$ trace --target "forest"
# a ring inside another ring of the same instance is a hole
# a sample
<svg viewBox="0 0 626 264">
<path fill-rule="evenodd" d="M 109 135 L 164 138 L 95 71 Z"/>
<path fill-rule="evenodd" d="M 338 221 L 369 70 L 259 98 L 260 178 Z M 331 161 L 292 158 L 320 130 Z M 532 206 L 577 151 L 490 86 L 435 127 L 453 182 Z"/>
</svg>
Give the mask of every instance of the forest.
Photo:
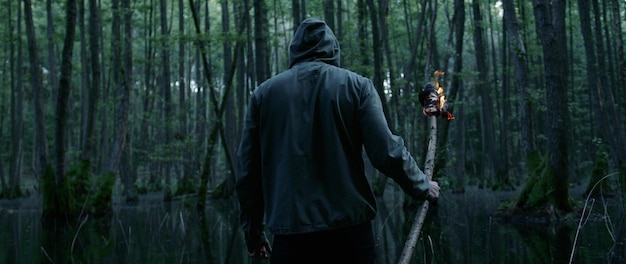
<svg viewBox="0 0 626 264">
<path fill-rule="evenodd" d="M 497 0 L 412 1 L 358 0 L 325 1 L 197 0 L 5 0 L 1 2 L 0 55 L 0 196 L 8 200 L 41 193 L 44 215 L 78 214 L 82 209 L 97 215 L 110 211 L 114 199 L 133 204 L 145 193 L 159 193 L 165 201 L 185 195 L 198 195 L 198 207 L 211 198 L 234 197 L 234 158 L 239 142 L 248 96 L 257 85 L 288 67 L 288 45 L 299 22 L 308 17 L 322 18 L 333 29 L 341 44 L 341 66 L 372 79 L 383 101 L 385 114 L 393 132 L 403 137 L 418 161 L 423 163 L 429 131 L 417 95 L 438 71 L 445 72 L 440 81 L 455 121 L 439 120 L 438 142 L 434 176 L 445 189 L 460 193 L 469 185 L 492 190 L 520 190 L 518 198 L 509 205 L 508 212 L 571 212 L 574 206 L 568 190 L 572 185 L 586 185 L 586 194 L 626 192 L 626 114 L 626 70 L 624 48 L 625 2 L 614 0 L 535 0 L 531 1 Z M 389 181 L 371 168 L 369 177 L 377 194 L 381 195 Z"/>
</svg>

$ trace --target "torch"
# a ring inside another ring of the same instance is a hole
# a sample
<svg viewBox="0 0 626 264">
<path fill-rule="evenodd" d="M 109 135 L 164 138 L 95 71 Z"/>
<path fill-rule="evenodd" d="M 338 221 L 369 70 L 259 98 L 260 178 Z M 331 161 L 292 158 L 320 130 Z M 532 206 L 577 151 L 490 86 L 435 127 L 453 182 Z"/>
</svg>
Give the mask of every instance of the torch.
<svg viewBox="0 0 626 264">
<path fill-rule="evenodd" d="M 419 93 L 419 100 L 423 107 L 423 114 L 428 116 L 429 130 L 429 139 L 424 171 L 431 181 L 433 175 L 437 136 L 437 117 L 442 117 L 449 121 L 454 120 L 454 116 L 446 110 L 445 97 L 443 94 L 443 89 L 439 84 L 439 79 L 444 73 L 440 71 L 435 71 L 434 82 L 426 84 L 424 89 Z M 429 207 L 429 201 L 425 200 L 417 212 L 400 258 L 399 264 L 408 264 L 415 248 L 416 243 L 427 212 Z"/>
</svg>

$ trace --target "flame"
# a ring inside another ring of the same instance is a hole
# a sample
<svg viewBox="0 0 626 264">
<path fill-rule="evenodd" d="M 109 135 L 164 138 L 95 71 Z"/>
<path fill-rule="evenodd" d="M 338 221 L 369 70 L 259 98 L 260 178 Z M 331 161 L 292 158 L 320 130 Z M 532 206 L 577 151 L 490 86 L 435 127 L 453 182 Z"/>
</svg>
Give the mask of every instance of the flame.
<svg viewBox="0 0 626 264">
<path fill-rule="evenodd" d="M 439 110 L 443 110 L 445 105 L 446 100 L 445 99 L 445 95 L 443 95 L 444 92 L 443 87 L 440 86 L 439 81 L 440 77 L 444 75 L 445 74 L 443 71 L 435 70 L 434 75 L 434 81 L 435 87 L 439 96 Z"/>
<path fill-rule="evenodd" d="M 453 114 L 449 112 L 446 111 L 445 107 L 446 101 L 443 87 L 440 86 L 439 81 L 440 77 L 445 74 L 444 73 L 443 71 L 436 70 L 434 73 L 434 80 L 433 82 L 434 84 L 439 97 L 439 104 L 438 109 L 440 113 L 441 114 L 449 121 L 455 119 Z"/>
</svg>

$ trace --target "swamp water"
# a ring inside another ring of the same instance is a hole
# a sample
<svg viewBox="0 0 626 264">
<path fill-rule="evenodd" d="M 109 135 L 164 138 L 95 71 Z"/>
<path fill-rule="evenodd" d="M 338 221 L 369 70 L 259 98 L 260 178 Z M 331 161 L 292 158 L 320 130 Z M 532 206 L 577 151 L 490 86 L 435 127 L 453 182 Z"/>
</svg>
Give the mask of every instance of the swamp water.
<svg viewBox="0 0 626 264">
<path fill-rule="evenodd" d="M 0 263 L 253 263 L 247 256 L 239 223 L 236 200 L 209 201 L 204 211 L 197 211 L 193 199 L 181 200 L 165 203 L 160 200 L 160 195 L 142 197 L 138 205 L 128 206 L 120 204 L 114 205 L 114 214 L 103 219 L 84 217 L 81 222 L 71 226 L 42 223 L 38 207 L 40 198 L 34 196 L 22 201 L 0 201 Z M 468 187 L 464 194 L 443 193 L 437 206 L 431 208 L 412 256 L 412 263 L 538 263 L 626 263 L 626 223 L 624 219 L 624 204 L 620 197 L 613 197 L 608 200 L 588 203 L 587 208 L 595 215 L 580 224 L 577 219 L 575 223 L 546 225 L 538 224 L 515 225 L 497 220 L 493 215 L 500 203 L 515 196 L 516 192 L 496 192 Z M 397 263 L 416 212 L 402 210 L 402 192 L 390 187 L 384 198 L 379 201 L 377 217 L 373 226 L 377 244 L 378 263 Z M 583 198 L 578 194 L 571 192 L 574 198 L 584 204 Z"/>
</svg>

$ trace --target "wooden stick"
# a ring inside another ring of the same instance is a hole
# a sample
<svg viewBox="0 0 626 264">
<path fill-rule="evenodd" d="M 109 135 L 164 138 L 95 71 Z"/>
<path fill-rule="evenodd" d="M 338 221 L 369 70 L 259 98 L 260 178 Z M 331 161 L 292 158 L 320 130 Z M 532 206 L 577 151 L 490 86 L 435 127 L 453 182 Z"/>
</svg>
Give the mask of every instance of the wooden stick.
<svg viewBox="0 0 626 264">
<path fill-rule="evenodd" d="M 400 258 L 399 264 L 408 264 L 415 249 L 415 246 L 418 239 L 427 212 L 429 207 L 429 201 L 425 200 L 421 207 L 417 212 L 413 223 Z M 429 123 L 430 127 L 429 136 L 429 141 L 425 165 L 425 173 L 431 181 L 433 174 L 436 148 L 437 134 L 437 123 L 436 116 L 429 116 Z"/>
</svg>

